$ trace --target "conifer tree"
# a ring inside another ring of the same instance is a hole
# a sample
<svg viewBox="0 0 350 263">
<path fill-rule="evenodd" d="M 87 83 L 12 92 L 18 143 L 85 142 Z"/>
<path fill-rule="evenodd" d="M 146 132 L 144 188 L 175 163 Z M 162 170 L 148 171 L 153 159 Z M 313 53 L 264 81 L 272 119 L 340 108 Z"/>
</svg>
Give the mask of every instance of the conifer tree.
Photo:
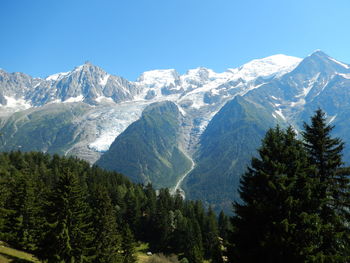
<svg viewBox="0 0 350 263">
<path fill-rule="evenodd" d="M 260 158 L 252 158 L 251 166 L 241 180 L 240 195 L 243 202 L 234 204 L 235 214 L 232 220 L 234 231 L 230 237 L 231 245 L 228 255 L 230 260 L 243 263 L 248 262 L 312 262 L 315 257 L 315 247 L 318 241 L 314 238 L 318 233 L 317 225 L 318 217 L 310 211 L 302 209 L 312 204 L 311 191 L 312 193 L 312 183 L 307 179 L 310 169 L 302 143 L 295 139 L 295 134 L 291 127 L 284 131 L 278 126 L 268 131 L 258 152 Z"/>
<path fill-rule="evenodd" d="M 129 226 L 127 224 L 123 226 L 122 227 L 122 238 L 123 236 L 121 249 L 122 253 L 122 262 L 125 263 L 134 263 L 136 262 L 135 251 L 135 244 L 134 237 L 131 231 Z"/>
<path fill-rule="evenodd" d="M 192 263 L 202 263 L 204 254 L 203 251 L 203 244 L 201 232 L 200 227 L 196 219 L 195 219 L 188 221 L 188 227 L 186 233 L 186 241 L 184 254 L 187 259 Z"/>
<path fill-rule="evenodd" d="M 219 242 L 219 238 L 218 227 L 216 218 L 215 214 L 210 206 L 206 215 L 205 218 L 204 228 L 202 232 L 203 234 L 203 239 L 204 255 L 207 259 L 208 258 L 218 257 L 217 253 L 218 253 L 220 245 Z"/>
<path fill-rule="evenodd" d="M 83 262 L 87 254 L 89 226 L 87 220 L 90 218 L 87 204 L 76 174 L 72 173 L 66 166 L 64 173 L 60 174 L 58 181 L 48 199 L 46 210 L 46 231 L 45 236 L 38 250 L 37 254 L 39 258 L 48 260 L 48 262 L 63 262 L 68 263 Z"/>
<path fill-rule="evenodd" d="M 93 238 L 91 246 L 91 254 L 94 262 L 99 263 L 115 263 L 122 262 L 121 253 L 121 236 L 118 232 L 117 228 L 115 212 L 113 207 L 111 203 L 111 200 L 106 189 L 101 186 L 97 186 L 94 190 L 93 194 L 91 198 L 91 206 L 94 210 L 92 216 L 92 226 Z"/>
<path fill-rule="evenodd" d="M 8 237 L 4 239 L 10 244 L 15 247 L 23 249 L 27 251 L 32 251 L 36 248 L 38 224 L 38 207 L 35 202 L 33 178 L 29 178 L 29 175 L 14 169 L 12 169 L 11 178 L 12 183 L 8 184 L 9 190 L 9 195 L 5 207 L 8 213 L 5 219 L 5 224 L 3 232 Z"/>
<path fill-rule="evenodd" d="M 227 240 L 229 232 L 231 227 L 230 226 L 230 221 L 228 216 L 222 211 L 219 213 L 218 222 L 219 236 L 225 241 Z"/>
<path fill-rule="evenodd" d="M 311 119 L 311 124 L 304 123 L 304 132 L 302 133 L 304 140 L 304 144 L 309 156 L 310 163 L 316 167 L 315 172 L 313 175 L 314 181 L 317 186 L 314 196 L 318 204 L 317 211 L 322 221 L 322 227 L 321 231 L 322 241 L 319 250 L 323 255 L 325 262 L 349 262 L 350 258 L 349 227 L 349 213 L 350 209 L 349 194 L 350 189 L 349 180 L 349 174 L 347 170 L 341 169 L 343 164 L 342 159 L 342 152 L 345 145 L 340 138 L 332 138 L 331 133 L 335 126 L 327 124 L 326 114 L 319 108 Z"/>
</svg>

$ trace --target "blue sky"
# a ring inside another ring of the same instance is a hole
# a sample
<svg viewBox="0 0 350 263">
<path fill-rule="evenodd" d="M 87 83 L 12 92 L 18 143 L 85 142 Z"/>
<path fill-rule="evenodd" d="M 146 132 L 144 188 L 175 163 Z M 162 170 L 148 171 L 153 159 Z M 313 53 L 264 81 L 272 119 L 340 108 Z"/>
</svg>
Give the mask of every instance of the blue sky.
<svg viewBox="0 0 350 263">
<path fill-rule="evenodd" d="M 236 67 L 253 59 L 281 53 L 294 56 L 305 57 L 316 49 L 320 49 L 339 60 L 350 64 L 350 0 L 186 0 L 36 0 L 0 0 L 0 67 L 10 72 L 19 71 L 38 77 L 43 77 L 57 72 L 68 71 L 88 60 L 94 64 L 104 68 L 107 72 L 134 80 L 144 71 L 154 69 L 175 68 L 182 74 L 188 69 L 203 66 L 221 72 L 228 68 Z"/>
</svg>

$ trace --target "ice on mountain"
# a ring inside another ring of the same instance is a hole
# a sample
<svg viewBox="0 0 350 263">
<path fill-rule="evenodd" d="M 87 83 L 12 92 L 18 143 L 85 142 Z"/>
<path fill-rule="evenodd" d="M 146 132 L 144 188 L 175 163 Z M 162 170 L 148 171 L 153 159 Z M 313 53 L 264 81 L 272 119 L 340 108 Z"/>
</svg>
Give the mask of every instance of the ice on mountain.
<svg viewBox="0 0 350 263">
<path fill-rule="evenodd" d="M 235 78 L 240 78 L 246 81 L 250 81 L 259 77 L 265 78 L 274 76 L 278 73 L 279 76 L 286 73 L 291 71 L 301 62 L 302 58 L 293 57 L 280 54 L 275 55 L 261 59 L 256 59 L 249 62 L 238 68 L 234 69 L 230 69 L 231 72 L 235 74 Z"/>
<path fill-rule="evenodd" d="M 350 73 L 348 74 L 337 73 L 337 75 L 338 75 L 346 79 L 350 79 Z"/>
<path fill-rule="evenodd" d="M 112 98 L 103 96 L 100 96 L 96 98 L 95 101 L 99 103 L 106 102 L 114 102 L 114 100 Z"/>
<path fill-rule="evenodd" d="M 129 103 L 122 103 L 111 108 L 106 108 L 99 112 L 94 115 L 91 115 L 87 118 L 96 119 L 98 123 L 98 131 L 97 138 L 92 142 L 88 146 L 96 151 L 101 152 L 107 151 L 117 136 L 121 133 L 132 123 L 139 119 L 141 115 L 143 110 L 148 104 L 142 103 L 137 104 Z"/>
<path fill-rule="evenodd" d="M 284 120 L 286 120 L 286 118 L 283 114 L 282 110 L 280 109 L 273 111 Z"/>
<path fill-rule="evenodd" d="M 350 66 L 346 64 L 336 60 L 333 58 L 329 57 L 329 59 L 338 64 L 347 69 L 350 69 Z"/>
<path fill-rule="evenodd" d="M 80 95 L 76 97 L 71 97 L 63 101 L 63 103 L 67 103 L 78 102 L 82 102 L 84 99 L 83 95 Z"/>
<path fill-rule="evenodd" d="M 102 78 L 101 78 L 99 83 L 101 86 L 105 86 L 106 85 L 108 80 L 110 76 L 111 75 L 107 74 Z"/>
<path fill-rule="evenodd" d="M 7 104 L 3 106 L 2 107 L 0 103 L 0 107 L 2 108 L 4 108 L 11 109 L 12 111 L 16 111 L 23 110 L 27 109 L 31 107 L 31 104 L 28 102 L 23 98 L 17 98 L 17 99 L 12 97 L 6 96 L 4 96 L 7 102 Z"/>
<path fill-rule="evenodd" d="M 44 80 L 51 81 L 56 81 L 62 78 L 70 73 L 71 72 L 60 72 L 62 73 L 57 73 L 49 76 Z"/>
</svg>

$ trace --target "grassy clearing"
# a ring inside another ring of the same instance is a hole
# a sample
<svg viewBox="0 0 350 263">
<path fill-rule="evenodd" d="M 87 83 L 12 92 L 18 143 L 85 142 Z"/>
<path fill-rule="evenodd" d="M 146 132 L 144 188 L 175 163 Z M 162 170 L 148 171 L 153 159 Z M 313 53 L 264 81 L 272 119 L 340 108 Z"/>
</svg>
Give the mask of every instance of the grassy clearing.
<svg viewBox="0 0 350 263">
<path fill-rule="evenodd" d="M 147 243 L 142 243 L 136 248 L 137 262 L 138 263 L 179 263 L 179 262 L 176 255 L 164 256 L 166 255 L 160 254 L 147 255 L 147 252 L 150 252 L 149 247 Z"/>
<path fill-rule="evenodd" d="M 4 243 L 0 242 L 0 263 L 17 262 L 32 262 L 39 263 L 40 261 L 34 257 L 34 256 L 28 253 L 11 248 L 7 246 Z"/>
</svg>

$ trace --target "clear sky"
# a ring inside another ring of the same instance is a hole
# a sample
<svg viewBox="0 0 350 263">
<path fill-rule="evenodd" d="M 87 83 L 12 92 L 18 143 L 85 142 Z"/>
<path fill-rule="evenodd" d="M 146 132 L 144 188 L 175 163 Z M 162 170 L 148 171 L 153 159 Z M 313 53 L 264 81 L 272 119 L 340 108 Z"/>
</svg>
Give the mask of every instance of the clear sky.
<svg viewBox="0 0 350 263">
<path fill-rule="evenodd" d="M 253 59 L 282 53 L 288 55 L 304 57 L 319 48 L 336 59 L 350 64 L 350 0 L 344 0 L 0 0 L 0 67 L 10 72 L 19 71 L 38 77 L 43 77 L 57 72 L 68 71 L 88 60 L 110 73 L 134 80 L 144 71 L 154 69 L 176 68 L 181 74 L 189 69 L 201 66 L 211 68 L 220 73 L 227 68 L 236 67 Z"/>
</svg>

